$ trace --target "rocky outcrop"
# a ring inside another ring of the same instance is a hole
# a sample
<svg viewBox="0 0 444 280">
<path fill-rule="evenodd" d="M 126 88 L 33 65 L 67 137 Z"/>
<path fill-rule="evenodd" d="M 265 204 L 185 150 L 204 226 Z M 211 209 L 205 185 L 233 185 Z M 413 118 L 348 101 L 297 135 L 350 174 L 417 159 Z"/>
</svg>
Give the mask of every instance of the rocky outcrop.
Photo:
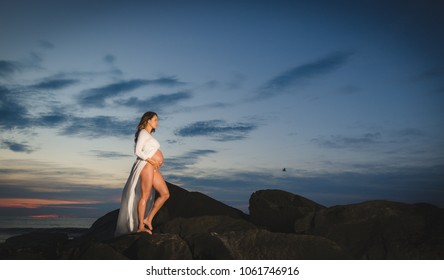
<svg viewBox="0 0 444 280">
<path fill-rule="evenodd" d="M 350 259 L 350 256 L 339 246 L 334 242 L 320 236 L 301 235 L 271 232 L 263 229 L 253 229 L 245 231 L 233 231 L 220 234 L 215 232 L 193 237 L 193 257 L 196 259 L 233 259 L 237 260 L 241 259 L 250 260 L 280 260 L 287 259 L 291 260 L 298 259 L 312 260 L 327 259 Z"/>
<path fill-rule="evenodd" d="M 295 221 L 304 217 L 312 215 L 318 210 L 325 208 L 325 207 L 304 197 L 280 190 L 261 190 L 253 193 L 250 198 L 249 204 L 250 218 L 252 222 L 271 231 L 280 232 L 294 232 L 294 223 Z"/>
<path fill-rule="evenodd" d="M 200 193 L 187 191 L 172 184 L 168 184 L 171 196 L 154 221 L 154 234 L 136 233 L 121 236 L 117 238 L 113 236 L 118 214 L 117 209 L 98 219 L 84 235 L 73 238 L 59 232 L 47 231 L 36 232 L 10 238 L 0 246 L 0 259 L 153 259 L 444 259 L 444 209 L 427 204 L 407 204 L 385 201 L 372 201 L 349 205 L 336 206 L 327 208 L 301 196 L 278 190 L 263 190 L 253 193 L 250 200 L 250 216 Z"/>
<path fill-rule="evenodd" d="M 427 204 L 408 204 L 386 201 L 370 201 L 362 203 L 350 205 L 337 206 L 317 211 L 312 217 L 303 218 L 295 222 L 295 228 L 308 234 L 324 237 L 334 241 L 349 252 L 354 259 L 444 259 L 444 209 Z"/>
<path fill-rule="evenodd" d="M 197 192 L 191 192 L 167 182 L 170 193 L 170 197 L 158 213 L 153 222 L 153 227 L 157 227 L 159 225 L 180 217 L 186 218 L 204 216 L 226 216 L 234 218 L 244 219 L 248 216 L 238 209 L 231 207 L 204 194 Z"/>
<path fill-rule="evenodd" d="M 0 247 L 0 253 L 1 259 L 58 259 L 60 256 L 64 246 L 68 242 L 68 237 L 66 234 L 58 233 L 46 233 L 38 231 L 13 237 L 7 239 Z"/>
<path fill-rule="evenodd" d="M 116 226 L 119 212 L 119 208 L 115 210 L 110 212 L 103 216 L 93 223 L 91 227 L 85 234 L 82 238 L 85 239 L 93 239 L 97 241 L 103 241 L 110 240 L 114 238 L 114 233 Z"/>
</svg>

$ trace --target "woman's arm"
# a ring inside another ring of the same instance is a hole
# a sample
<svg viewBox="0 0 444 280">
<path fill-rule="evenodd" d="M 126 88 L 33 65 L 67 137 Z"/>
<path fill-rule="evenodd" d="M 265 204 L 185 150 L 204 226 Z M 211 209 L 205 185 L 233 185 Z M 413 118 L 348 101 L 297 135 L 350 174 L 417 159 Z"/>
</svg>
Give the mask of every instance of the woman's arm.
<svg viewBox="0 0 444 280">
<path fill-rule="evenodd" d="M 147 160 L 148 156 L 147 155 L 143 153 L 143 150 L 144 142 L 148 140 L 148 136 L 150 135 L 144 130 L 141 130 L 139 133 L 136 144 L 135 148 L 135 152 L 136 156 L 143 160 Z"/>
<path fill-rule="evenodd" d="M 135 147 L 135 152 L 136 156 L 143 160 L 147 161 L 149 159 L 157 152 L 160 146 L 157 140 L 153 137 L 145 130 L 141 130 L 138 136 L 138 138 Z"/>
</svg>

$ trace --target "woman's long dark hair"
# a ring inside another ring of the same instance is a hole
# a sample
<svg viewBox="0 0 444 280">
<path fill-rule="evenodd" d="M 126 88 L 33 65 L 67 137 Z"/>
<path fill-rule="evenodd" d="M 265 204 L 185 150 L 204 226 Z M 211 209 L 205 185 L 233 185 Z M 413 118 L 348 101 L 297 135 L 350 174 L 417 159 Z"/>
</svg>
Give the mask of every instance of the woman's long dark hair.
<svg viewBox="0 0 444 280">
<path fill-rule="evenodd" d="M 155 116 L 157 116 L 158 115 L 154 112 L 149 111 L 143 114 L 145 115 L 142 116 L 140 121 L 137 127 L 135 135 L 135 142 L 137 142 L 137 140 L 140 130 L 145 128 L 149 120 L 153 118 Z M 152 133 L 156 131 L 155 130 L 153 127 Z"/>
</svg>

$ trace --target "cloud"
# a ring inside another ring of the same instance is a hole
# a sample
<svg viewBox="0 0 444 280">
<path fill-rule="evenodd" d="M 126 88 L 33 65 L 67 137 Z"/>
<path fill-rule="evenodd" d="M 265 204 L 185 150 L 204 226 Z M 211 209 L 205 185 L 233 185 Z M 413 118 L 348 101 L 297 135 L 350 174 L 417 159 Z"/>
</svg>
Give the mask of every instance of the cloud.
<svg viewBox="0 0 444 280">
<path fill-rule="evenodd" d="M 19 143 L 12 141 L 5 140 L 3 141 L 2 142 L 2 146 L 14 152 L 27 153 L 31 153 L 35 151 L 35 149 L 34 149 L 28 145 L 27 144 Z"/>
<path fill-rule="evenodd" d="M 89 107 L 98 107 L 100 108 L 105 106 L 105 101 L 109 98 L 115 97 L 120 95 L 137 89 L 141 87 L 150 85 L 163 86 L 167 86 L 167 87 L 180 85 L 184 84 L 175 78 L 171 77 L 165 77 L 161 78 L 152 80 L 140 79 L 136 79 L 114 83 L 102 87 L 85 90 L 79 97 L 79 103 L 84 106 Z"/>
<path fill-rule="evenodd" d="M 350 52 L 335 52 L 317 60 L 293 68 L 271 79 L 264 85 L 260 91 L 259 97 L 270 97 L 281 93 L 290 88 L 304 84 L 309 81 L 332 72 L 344 65 L 353 54 Z"/>
<path fill-rule="evenodd" d="M 381 134 L 379 133 L 367 133 L 357 137 L 350 137 L 339 135 L 334 135 L 327 137 L 321 137 L 312 139 L 311 142 L 315 143 L 320 146 L 326 148 L 337 148 L 341 149 L 346 148 L 358 148 L 378 143 L 380 142 Z"/>
<path fill-rule="evenodd" d="M 28 112 L 27 108 L 20 102 L 16 100 L 16 92 L 0 85 L 0 128 L 4 129 L 23 128 L 29 125 Z"/>
<path fill-rule="evenodd" d="M 209 121 L 200 121 L 192 123 L 184 127 L 177 130 L 175 134 L 182 137 L 189 137 L 206 136 L 210 137 L 214 140 L 223 142 L 228 141 L 240 140 L 246 138 L 248 134 L 252 131 L 257 128 L 257 125 L 252 123 L 242 123 L 228 124 L 222 120 L 211 120 Z"/>
<path fill-rule="evenodd" d="M 43 61 L 42 57 L 38 54 L 34 52 L 31 52 L 28 56 L 24 58 L 19 61 L 4 60 L 0 60 L 0 78 L 4 77 L 8 77 L 17 72 L 19 72 L 26 69 L 40 69 L 41 67 L 41 62 Z"/>
<path fill-rule="evenodd" d="M 113 64 L 116 59 L 116 57 L 114 55 L 108 54 L 104 56 L 103 59 L 107 64 Z"/>
<path fill-rule="evenodd" d="M 12 75 L 12 74 L 21 70 L 20 64 L 16 62 L 12 61 L 2 60 L 0 60 L 0 77 L 6 77 Z"/>
<path fill-rule="evenodd" d="M 64 124 L 68 122 L 70 118 L 69 116 L 63 113 L 57 112 L 55 110 L 52 112 L 43 114 L 37 117 L 32 120 L 32 124 L 35 126 L 45 127 L 49 128 L 53 128 Z"/>
<path fill-rule="evenodd" d="M 81 201 L 65 200 L 44 199 L 32 198 L 0 198 L 0 209 L 5 207 L 10 208 L 28 208 L 33 209 L 51 205 L 51 206 L 72 205 L 93 204 L 100 203 L 97 201 L 87 201 L 79 200 Z"/>
<path fill-rule="evenodd" d="M 120 159 L 126 157 L 132 157 L 132 155 L 120 153 L 112 151 L 90 150 L 94 155 L 95 156 L 99 158 L 112 159 Z"/>
<path fill-rule="evenodd" d="M 48 49 L 48 50 L 56 48 L 54 47 L 56 46 L 52 43 L 48 41 L 44 40 L 41 40 L 38 42 L 40 47 L 44 49 Z"/>
<path fill-rule="evenodd" d="M 28 109 L 23 103 L 18 101 L 17 97 L 20 92 L 1 86 L 0 87 L 0 129 L 21 129 L 29 127 L 42 127 L 60 129 L 59 133 L 63 135 L 67 135 L 91 138 L 96 137 L 105 137 L 112 136 L 117 137 L 126 136 L 133 134 L 136 121 L 121 120 L 115 117 L 103 116 L 83 117 L 67 114 L 64 109 L 53 108 L 52 111 L 31 116 Z M 7 142 L 9 143 L 2 143 L 10 149 L 15 149 L 15 151 L 32 152 L 31 148 Z M 50 88 L 50 83 L 43 87 Z M 53 88 L 58 87 L 54 83 Z"/>
<path fill-rule="evenodd" d="M 49 113 L 43 114 L 29 122 L 34 126 L 58 129 L 61 135 L 65 135 L 90 138 L 105 137 L 126 137 L 133 134 L 136 126 L 136 120 L 123 120 L 110 116 L 102 116 L 84 117 L 66 114 L 62 112 L 53 111 Z"/>
<path fill-rule="evenodd" d="M 395 132 L 398 136 L 403 137 L 420 137 L 424 136 L 425 133 L 421 130 L 416 128 L 405 128 Z"/>
<path fill-rule="evenodd" d="M 178 170 L 182 170 L 191 166 L 197 163 L 200 159 L 202 157 L 217 153 L 217 151 L 209 149 L 203 149 L 201 150 L 195 150 L 188 152 L 185 154 L 181 156 L 177 156 L 173 158 L 167 158 L 165 161 L 164 167 L 161 167 L 167 171 L 177 172 Z"/>
<path fill-rule="evenodd" d="M 32 88 L 42 90 L 56 90 L 65 88 L 70 86 L 79 82 L 79 80 L 75 79 L 47 79 L 30 87 Z"/>
<path fill-rule="evenodd" d="M 110 173 L 105 168 L 100 171 L 72 166 L 61 166 L 57 164 L 29 159 L 24 160 L 0 159 L 0 198 L 14 199 L 20 199 L 21 202 L 36 202 L 35 199 L 47 201 L 49 203 L 40 203 L 40 208 L 36 208 L 36 211 L 25 210 L 27 208 L 14 208 L 8 207 L 2 208 L 2 211 L 8 211 L 8 215 L 23 215 L 52 214 L 50 213 L 87 217 L 99 217 L 114 209 L 118 208 L 123 187 L 125 183 L 127 174 L 123 171 L 122 174 Z M 57 201 L 68 201 L 74 203 L 62 204 L 57 204 Z"/>
<path fill-rule="evenodd" d="M 224 108 L 231 107 L 238 105 L 238 104 L 233 103 L 213 102 L 214 103 L 209 103 L 200 105 L 190 106 L 181 106 L 181 107 L 174 110 L 174 114 L 175 113 L 194 112 L 211 109 L 220 109 Z"/>
<path fill-rule="evenodd" d="M 136 121 L 132 121 L 120 120 L 114 117 L 106 116 L 97 116 L 93 117 L 70 117 L 68 121 L 66 121 L 66 126 L 64 126 L 61 132 L 62 135 L 66 135 L 84 137 L 90 138 L 105 137 L 113 136 L 114 137 L 126 137 L 133 134 L 136 126 Z"/>
<path fill-rule="evenodd" d="M 430 86 L 430 90 L 428 92 L 434 95 L 436 94 L 440 95 L 440 94 L 444 93 L 444 66 L 439 66 L 441 67 L 436 67 L 428 69 L 422 72 L 418 75 L 414 77 L 410 81 L 416 82 L 420 82 L 428 84 Z"/>
<path fill-rule="evenodd" d="M 166 94 L 160 94 L 144 100 L 134 97 L 128 99 L 122 100 L 117 100 L 115 103 L 119 105 L 127 106 L 129 107 L 136 108 L 140 111 L 147 111 L 149 107 L 149 109 L 157 112 L 161 112 L 164 107 L 170 106 L 174 105 L 183 100 L 191 99 L 191 94 L 187 92 L 176 92 L 178 93 Z"/>
</svg>

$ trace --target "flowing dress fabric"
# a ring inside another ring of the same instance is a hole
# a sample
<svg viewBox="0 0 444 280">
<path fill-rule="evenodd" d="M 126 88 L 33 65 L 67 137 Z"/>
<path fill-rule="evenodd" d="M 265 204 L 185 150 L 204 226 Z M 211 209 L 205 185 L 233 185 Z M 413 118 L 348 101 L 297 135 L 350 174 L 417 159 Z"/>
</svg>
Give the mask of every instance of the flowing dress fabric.
<svg viewBox="0 0 444 280">
<path fill-rule="evenodd" d="M 140 174 L 147 163 L 145 159 L 151 158 L 160 147 L 159 143 L 153 136 L 143 129 L 139 133 L 135 148 L 135 153 L 137 157 L 122 193 L 121 204 L 115 232 L 115 237 L 137 231 L 138 227 L 138 215 L 137 210 L 140 197 Z M 151 210 L 154 203 L 155 191 L 153 187 L 147 202 L 144 217 L 146 217 Z"/>
<path fill-rule="evenodd" d="M 137 211 L 138 203 L 140 196 L 140 173 L 148 162 L 137 159 L 134 164 L 123 191 L 121 201 L 121 205 L 118 218 L 115 233 L 115 237 L 137 231 L 138 227 L 138 215 Z M 146 210 L 144 216 L 145 218 L 151 210 L 153 205 L 155 193 L 155 191 L 153 187 L 146 206 Z"/>
</svg>

